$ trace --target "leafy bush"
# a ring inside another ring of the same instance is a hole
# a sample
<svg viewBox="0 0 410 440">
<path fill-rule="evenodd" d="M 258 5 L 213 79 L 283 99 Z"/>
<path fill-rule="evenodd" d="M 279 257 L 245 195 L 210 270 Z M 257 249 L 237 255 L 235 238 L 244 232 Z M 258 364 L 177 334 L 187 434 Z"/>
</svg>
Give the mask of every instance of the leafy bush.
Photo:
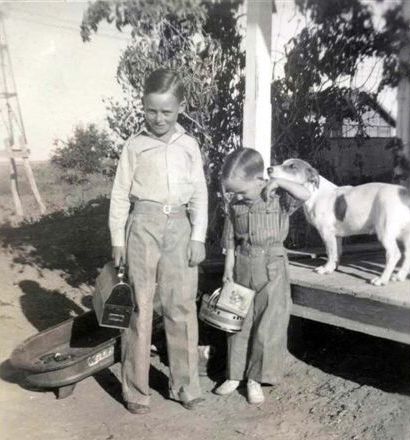
<svg viewBox="0 0 410 440">
<path fill-rule="evenodd" d="M 279 161 L 289 157 L 300 157 L 316 165 L 320 171 L 329 172 L 329 164 L 322 161 L 320 152 L 328 147 L 331 124 L 348 118 L 358 124 L 357 142 L 359 146 L 367 136 L 363 114 L 373 109 L 369 102 L 376 102 L 378 93 L 385 87 L 395 87 L 403 76 L 409 77 L 410 66 L 401 61 L 399 54 L 403 47 L 409 43 L 408 24 L 403 17 L 400 5 L 394 4 L 384 11 L 382 26 L 377 25 L 371 3 L 358 0 L 296 0 L 296 5 L 306 18 L 306 25 L 285 47 L 286 56 L 285 77 L 274 81 L 272 88 L 273 115 L 272 120 L 274 137 L 272 148 L 272 157 Z M 363 66 L 362 62 L 376 60 L 381 64 L 381 76 L 375 93 L 363 93 L 366 89 L 366 83 L 356 89 L 353 85 L 355 77 Z"/>
<path fill-rule="evenodd" d="M 115 149 L 114 144 L 107 131 L 98 129 L 95 124 L 89 124 L 86 126 L 79 125 L 74 130 L 74 134 L 66 141 L 56 140 L 57 147 L 50 161 L 64 172 L 63 178 L 70 183 L 79 183 L 88 180 L 88 176 L 92 174 L 106 173 L 110 174 L 110 169 L 107 165 L 109 158 L 115 154 Z"/>
</svg>

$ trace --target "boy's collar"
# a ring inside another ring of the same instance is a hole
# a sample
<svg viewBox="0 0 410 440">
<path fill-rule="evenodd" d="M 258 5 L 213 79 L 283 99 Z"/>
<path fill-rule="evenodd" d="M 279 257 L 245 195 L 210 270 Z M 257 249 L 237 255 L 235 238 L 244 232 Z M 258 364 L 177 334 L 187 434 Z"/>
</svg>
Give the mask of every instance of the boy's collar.
<svg viewBox="0 0 410 440">
<path fill-rule="evenodd" d="M 151 137 L 155 137 L 152 132 L 151 133 L 147 125 L 144 123 L 140 129 L 136 134 L 137 136 L 141 134 L 145 134 Z M 187 131 L 178 123 L 176 123 L 175 128 L 175 134 L 183 134 Z"/>
</svg>

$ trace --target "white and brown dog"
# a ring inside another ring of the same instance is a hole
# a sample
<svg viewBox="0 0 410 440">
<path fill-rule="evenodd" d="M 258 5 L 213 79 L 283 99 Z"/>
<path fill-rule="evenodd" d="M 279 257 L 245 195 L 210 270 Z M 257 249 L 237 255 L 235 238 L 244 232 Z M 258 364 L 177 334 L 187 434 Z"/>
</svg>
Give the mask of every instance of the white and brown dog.
<svg viewBox="0 0 410 440">
<path fill-rule="evenodd" d="M 311 196 L 304 204 L 304 210 L 306 218 L 318 231 L 325 244 L 328 259 L 326 264 L 315 269 L 321 275 L 335 271 L 341 252 L 341 237 L 362 234 L 376 234 L 386 252 L 386 264 L 382 275 L 373 279 L 371 283 L 378 286 L 387 284 L 390 279 L 394 281 L 401 281 L 405 280 L 410 269 L 410 192 L 407 188 L 398 185 L 381 183 L 369 183 L 356 186 L 345 186 L 339 187 L 318 174 L 317 170 L 308 163 L 299 159 L 288 159 L 282 164 L 268 168 L 269 177 L 287 179 L 301 184 L 311 191 Z M 401 256 L 397 242 L 402 242 L 404 249 L 404 257 L 402 265 L 396 274 L 392 276 L 394 270 Z"/>
</svg>

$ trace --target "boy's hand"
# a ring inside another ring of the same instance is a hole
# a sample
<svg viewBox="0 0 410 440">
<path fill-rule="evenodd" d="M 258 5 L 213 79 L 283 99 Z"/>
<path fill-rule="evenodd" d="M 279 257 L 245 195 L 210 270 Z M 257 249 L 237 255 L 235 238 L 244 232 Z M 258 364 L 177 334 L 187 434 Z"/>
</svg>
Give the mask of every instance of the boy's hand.
<svg viewBox="0 0 410 440">
<path fill-rule="evenodd" d="M 115 267 L 119 267 L 121 263 L 126 265 L 126 251 L 125 246 L 113 246 L 112 249 L 112 257 L 114 261 L 114 265 Z"/>
<path fill-rule="evenodd" d="M 226 250 L 225 262 L 224 267 L 224 271 L 222 279 L 223 284 L 230 282 L 233 282 L 233 275 L 235 263 L 235 253 L 234 248 L 230 248 Z"/>
<path fill-rule="evenodd" d="M 272 192 L 277 190 L 279 187 L 278 181 L 274 178 L 271 177 L 268 181 L 262 192 L 262 196 L 265 201 L 269 200 L 270 196 Z"/>
<path fill-rule="evenodd" d="M 191 240 L 188 247 L 188 257 L 189 267 L 193 267 L 197 265 L 202 262 L 205 258 L 205 247 L 204 243 L 195 240 Z"/>
<path fill-rule="evenodd" d="M 233 269 L 229 269 L 225 268 L 224 273 L 222 279 L 223 284 L 230 282 L 233 282 Z"/>
</svg>

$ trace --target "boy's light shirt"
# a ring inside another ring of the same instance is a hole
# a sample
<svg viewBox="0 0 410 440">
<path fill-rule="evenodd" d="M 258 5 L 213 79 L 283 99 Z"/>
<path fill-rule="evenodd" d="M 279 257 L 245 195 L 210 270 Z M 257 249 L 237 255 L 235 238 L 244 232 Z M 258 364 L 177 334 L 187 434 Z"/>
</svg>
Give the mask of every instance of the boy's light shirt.
<svg viewBox="0 0 410 440">
<path fill-rule="evenodd" d="M 205 242 L 208 212 L 208 196 L 201 155 L 198 145 L 195 139 L 186 134 L 183 128 L 177 123 L 176 131 L 167 143 L 154 137 L 144 127 L 137 135 L 131 136 L 125 144 L 120 157 L 111 195 L 109 222 L 112 246 L 125 246 L 125 227 L 131 203 L 136 200 L 147 200 L 172 205 L 179 205 L 188 204 L 192 226 L 191 240 Z"/>
</svg>

